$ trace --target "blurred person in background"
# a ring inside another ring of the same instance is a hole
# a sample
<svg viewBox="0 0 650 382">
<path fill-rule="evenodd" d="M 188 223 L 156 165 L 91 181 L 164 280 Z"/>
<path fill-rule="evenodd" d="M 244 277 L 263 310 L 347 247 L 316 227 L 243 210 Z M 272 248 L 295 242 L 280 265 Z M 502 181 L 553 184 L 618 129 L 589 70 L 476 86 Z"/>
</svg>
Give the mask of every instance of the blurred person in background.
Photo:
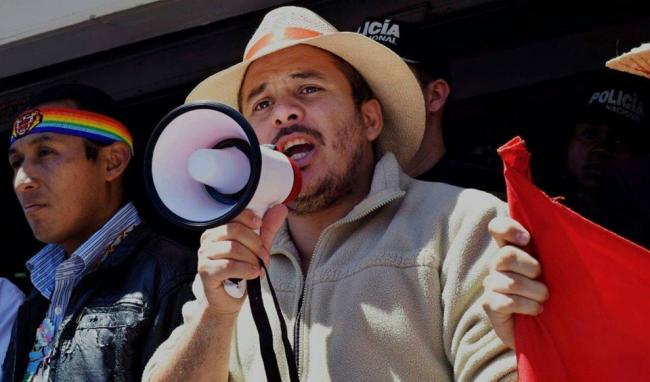
<svg viewBox="0 0 650 382">
<path fill-rule="evenodd" d="M 458 153 L 448 150 L 444 137 L 444 131 L 449 128 L 445 118 L 452 90 L 452 78 L 445 48 L 441 41 L 427 41 L 415 23 L 381 18 L 367 18 L 356 31 L 376 41 L 396 52 L 408 65 L 417 78 L 425 98 L 426 118 L 426 126 L 423 138 L 417 153 L 404 168 L 405 172 L 419 180 L 442 182 L 466 188 L 474 188 L 493 193 L 500 197 L 504 197 L 504 184 L 501 173 L 475 163 L 469 162 Z"/>
</svg>

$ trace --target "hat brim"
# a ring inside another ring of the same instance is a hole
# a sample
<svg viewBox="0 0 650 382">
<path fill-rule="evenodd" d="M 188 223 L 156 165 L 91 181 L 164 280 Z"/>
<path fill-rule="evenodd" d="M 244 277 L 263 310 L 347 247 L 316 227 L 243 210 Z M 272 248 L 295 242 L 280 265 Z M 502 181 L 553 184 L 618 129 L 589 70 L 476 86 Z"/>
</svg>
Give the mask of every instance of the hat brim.
<svg viewBox="0 0 650 382">
<path fill-rule="evenodd" d="M 187 97 L 186 102 L 210 100 L 221 102 L 239 110 L 238 97 L 241 84 L 247 68 L 256 59 L 295 45 L 304 44 L 321 48 L 338 56 L 354 67 L 365 79 L 382 106 L 384 121 L 384 128 L 377 142 L 380 153 L 391 151 L 395 155 L 401 166 L 406 166 L 418 150 L 424 134 L 426 114 L 423 95 L 417 80 L 406 63 L 396 54 L 381 44 L 359 34 L 351 32 L 337 32 L 274 46 L 258 55 L 254 59 L 242 62 L 208 77 L 195 87 Z"/>
<path fill-rule="evenodd" d="M 622 55 L 608 61 L 607 61 L 606 66 L 613 69 L 645 77 L 650 79 L 650 43 L 646 43 Z"/>
</svg>

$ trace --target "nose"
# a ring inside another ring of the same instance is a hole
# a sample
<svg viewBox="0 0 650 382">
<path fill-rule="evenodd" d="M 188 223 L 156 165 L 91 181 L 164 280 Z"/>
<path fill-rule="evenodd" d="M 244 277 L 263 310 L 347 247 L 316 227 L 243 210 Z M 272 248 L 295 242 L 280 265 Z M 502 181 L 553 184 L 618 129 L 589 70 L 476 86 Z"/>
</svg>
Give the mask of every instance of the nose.
<svg viewBox="0 0 650 382">
<path fill-rule="evenodd" d="M 16 171 L 14 177 L 14 189 L 16 193 L 20 193 L 28 191 L 31 189 L 36 189 L 38 186 L 38 184 L 26 165 L 22 164 Z"/>
<path fill-rule="evenodd" d="M 273 125 L 277 128 L 283 128 L 291 126 L 298 123 L 301 123 L 305 115 L 303 107 L 297 102 L 289 99 L 277 102 L 273 109 Z"/>
<path fill-rule="evenodd" d="M 622 142 L 621 137 L 617 133 L 613 132 L 603 132 L 597 136 L 594 142 L 592 150 L 597 151 L 604 152 L 609 154 L 615 152 L 621 148 Z"/>
</svg>

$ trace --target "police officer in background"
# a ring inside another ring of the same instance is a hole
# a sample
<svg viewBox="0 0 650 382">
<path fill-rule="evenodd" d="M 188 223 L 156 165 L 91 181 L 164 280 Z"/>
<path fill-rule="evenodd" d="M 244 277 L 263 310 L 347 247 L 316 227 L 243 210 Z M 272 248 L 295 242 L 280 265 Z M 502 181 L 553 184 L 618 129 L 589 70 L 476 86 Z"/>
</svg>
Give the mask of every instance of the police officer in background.
<svg viewBox="0 0 650 382">
<path fill-rule="evenodd" d="M 426 129 L 419 150 L 411 161 L 404 169 L 407 174 L 420 180 L 442 182 L 468 188 L 475 188 L 490 192 L 501 198 L 505 195 L 504 182 L 500 172 L 468 161 L 456 152 L 449 151 L 445 143 L 443 128 L 448 129 L 445 114 L 451 93 L 452 78 L 444 47 L 437 41 L 428 41 L 415 24 L 407 22 L 380 18 L 368 18 L 359 27 L 357 32 L 381 43 L 395 52 L 407 63 L 418 79 L 425 99 L 426 113 Z"/>
<path fill-rule="evenodd" d="M 565 162 L 566 170 L 566 181 L 563 185 L 567 205 L 589 219 L 645 247 L 650 247 L 650 203 L 647 197 L 650 193 L 650 160 L 647 142 L 649 137 L 648 114 L 648 81 L 639 77 L 607 70 L 602 72 L 581 91 L 577 100 L 567 145 Z"/>
</svg>

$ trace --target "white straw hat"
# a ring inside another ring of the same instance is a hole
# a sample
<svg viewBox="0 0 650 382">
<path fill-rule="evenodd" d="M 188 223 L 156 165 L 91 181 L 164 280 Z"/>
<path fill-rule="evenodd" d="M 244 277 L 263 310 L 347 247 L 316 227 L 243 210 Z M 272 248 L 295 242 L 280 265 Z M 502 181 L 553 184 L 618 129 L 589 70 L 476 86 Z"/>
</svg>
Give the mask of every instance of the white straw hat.
<svg viewBox="0 0 650 382">
<path fill-rule="evenodd" d="M 638 47 L 613 59 L 607 61 L 606 66 L 613 69 L 641 76 L 645 77 L 650 79 L 650 43 L 645 43 Z"/>
<path fill-rule="evenodd" d="M 417 80 L 409 68 L 399 56 L 381 44 L 357 33 L 349 32 L 340 32 L 325 20 L 313 12 L 304 8 L 289 6 L 275 9 L 266 15 L 246 47 L 242 62 L 208 77 L 192 90 L 185 101 L 192 102 L 203 100 L 211 100 L 221 102 L 238 109 L 238 93 L 248 65 L 259 58 L 289 47 L 301 44 L 311 45 L 332 53 L 349 63 L 362 75 L 382 105 L 384 120 L 384 129 L 377 141 L 379 152 L 392 151 L 402 166 L 408 164 L 420 146 L 425 128 L 425 108 L 423 95 Z"/>
</svg>

